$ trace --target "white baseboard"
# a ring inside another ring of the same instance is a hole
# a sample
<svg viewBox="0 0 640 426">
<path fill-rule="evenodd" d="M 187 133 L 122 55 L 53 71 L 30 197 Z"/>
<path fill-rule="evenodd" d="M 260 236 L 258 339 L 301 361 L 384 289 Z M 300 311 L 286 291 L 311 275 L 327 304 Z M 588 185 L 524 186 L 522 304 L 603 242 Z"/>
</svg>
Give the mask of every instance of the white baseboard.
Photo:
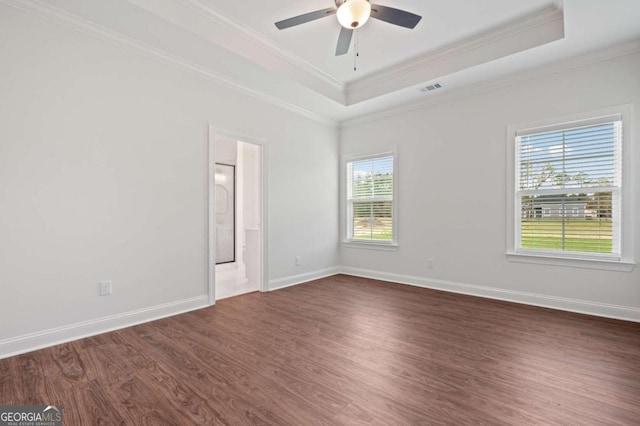
<svg viewBox="0 0 640 426">
<path fill-rule="evenodd" d="M 54 328 L 21 336 L 0 340 L 0 359 L 87 337 L 112 331 L 171 316 L 206 307 L 208 306 L 208 299 L 206 295 L 196 297 L 168 303 L 110 316 L 82 322 L 72 325 Z"/>
<path fill-rule="evenodd" d="M 330 267 L 332 268 L 327 268 L 296 275 L 284 277 L 269 281 L 269 291 L 273 291 L 300 284 L 310 281 L 338 274 L 342 268 L 339 267 Z"/>
<path fill-rule="evenodd" d="M 277 279 L 269 281 L 269 291 L 277 290 L 341 273 L 347 275 L 368 278 L 438 290 L 506 301 L 628 321 L 640 322 L 640 308 L 609 304 L 523 292 L 456 282 L 349 267 L 332 267 Z M 204 295 L 195 297 L 79 323 L 6 339 L 0 341 L 0 359 L 115 330 L 203 308 L 208 306 L 208 297 Z"/>
<path fill-rule="evenodd" d="M 341 267 L 339 272 L 348 275 L 369 278 L 410 285 L 420 287 L 512 302 L 590 315 L 636 322 L 640 322 L 640 308 L 608 304 L 582 300 L 558 297 L 526 292 L 515 291 L 491 287 L 418 277 L 349 267 Z"/>
</svg>

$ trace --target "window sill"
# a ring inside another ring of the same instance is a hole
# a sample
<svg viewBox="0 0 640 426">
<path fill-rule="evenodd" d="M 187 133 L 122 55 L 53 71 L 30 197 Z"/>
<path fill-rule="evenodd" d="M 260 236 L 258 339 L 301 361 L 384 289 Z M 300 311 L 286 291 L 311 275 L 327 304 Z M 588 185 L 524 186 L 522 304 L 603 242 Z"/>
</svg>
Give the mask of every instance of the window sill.
<svg viewBox="0 0 640 426">
<path fill-rule="evenodd" d="M 342 242 L 342 245 L 347 248 L 369 249 L 371 250 L 394 251 L 398 251 L 399 247 L 396 243 L 381 242 L 359 241 L 347 240 Z"/>
<path fill-rule="evenodd" d="M 620 260 L 614 260 L 586 258 L 562 257 L 550 255 L 512 252 L 506 252 L 507 260 L 513 262 L 535 264 L 570 267 L 589 269 L 594 269 L 625 272 L 631 272 L 634 268 L 636 263 L 632 261 Z"/>
</svg>

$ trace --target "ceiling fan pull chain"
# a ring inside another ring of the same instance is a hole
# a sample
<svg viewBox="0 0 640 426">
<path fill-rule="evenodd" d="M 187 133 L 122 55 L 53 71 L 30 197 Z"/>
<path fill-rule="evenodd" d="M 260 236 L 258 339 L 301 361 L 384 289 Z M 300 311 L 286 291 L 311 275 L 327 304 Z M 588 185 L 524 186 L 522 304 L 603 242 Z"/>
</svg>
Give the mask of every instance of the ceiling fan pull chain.
<svg viewBox="0 0 640 426">
<path fill-rule="evenodd" d="M 358 29 L 354 30 L 355 34 L 355 38 L 354 43 L 355 44 L 354 49 L 354 71 L 357 71 L 357 57 L 359 57 L 359 47 L 358 38 Z"/>
</svg>

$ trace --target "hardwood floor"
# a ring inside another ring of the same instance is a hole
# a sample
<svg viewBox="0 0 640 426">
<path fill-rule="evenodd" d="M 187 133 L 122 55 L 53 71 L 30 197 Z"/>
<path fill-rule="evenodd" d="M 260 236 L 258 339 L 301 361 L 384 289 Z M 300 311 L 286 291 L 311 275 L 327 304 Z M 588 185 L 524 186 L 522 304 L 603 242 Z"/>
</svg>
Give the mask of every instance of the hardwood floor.
<svg viewBox="0 0 640 426">
<path fill-rule="evenodd" d="M 65 425 L 128 424 L 189 424 L 358 425 L 453 424 L 640 425 L 640 324 L 593 317 L 340 275 L 271 293 L 255 293 L 219 301 L 214 307 L 6 359 L 0 361 L 0 404 L 60 404 L 64 406 Z"/>
</svg>

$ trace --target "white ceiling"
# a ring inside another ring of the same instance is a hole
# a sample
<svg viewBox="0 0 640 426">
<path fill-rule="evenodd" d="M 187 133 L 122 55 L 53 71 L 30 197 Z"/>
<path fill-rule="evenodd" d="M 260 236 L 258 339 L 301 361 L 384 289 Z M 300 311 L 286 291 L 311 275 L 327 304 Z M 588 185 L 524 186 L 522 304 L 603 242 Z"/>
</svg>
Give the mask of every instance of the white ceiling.
<svg viewBox="0 0 640 426">
<path fill-rule="evenodd" d="M 347 123 L 391 109 L 405 109 L 428 103 L 434 103 L 526 76 L 537 77 L 567 62 L 582 64 L 587 56 L 596 61 L 609 47 L 620 52 L 640 51 L 640 0 L 380 0 L 380 4 L 407 10 L 424 17 L 413 31 L 372 19 L 360 31 L 360 55 L 357 72 L 353 72 L 353 56 L 335 58 L 334 53 L 340 24 L 332 16 L 281 31 L 275 29 L 274 22 L 300 14 L 330 7 L 333 0 L 134 0 L 0 0 L 0 2 L 47 18 L 205 78 L 229 86 L 270 103 L 321 121 Z M 443 89 L 425 93 L 418 89 L 434 82 L 442 83 Z"/>
<path fill-rule="evenodd" d="M 343 82 L 351 82 L 375 72 L 398 64 L 470 36 L 507 23 L 554 4 L 554 0 L 451 0 L 441 1 L 409 0 L 371 0 L 375 3 L 404 10 L 420 15 L 422 19 L 414 30 L 410 30 L 371 18 L 359 32 L 359 46 L 358 71 L 353 70 L 353 49 L 346 55 L 336 58 L 334 54 L 340 28 L 335 15 L 280 31 L 275 27 L 274 22 L 309 12 L 335 6 L 334 0 L 272 0 L 267 2 L 260 0 L 226 1 L 216 0 L 201 0 L 206 4 L 237 22 L 251 28 L 262 36 L 339 80 Z"/>
</svg>

